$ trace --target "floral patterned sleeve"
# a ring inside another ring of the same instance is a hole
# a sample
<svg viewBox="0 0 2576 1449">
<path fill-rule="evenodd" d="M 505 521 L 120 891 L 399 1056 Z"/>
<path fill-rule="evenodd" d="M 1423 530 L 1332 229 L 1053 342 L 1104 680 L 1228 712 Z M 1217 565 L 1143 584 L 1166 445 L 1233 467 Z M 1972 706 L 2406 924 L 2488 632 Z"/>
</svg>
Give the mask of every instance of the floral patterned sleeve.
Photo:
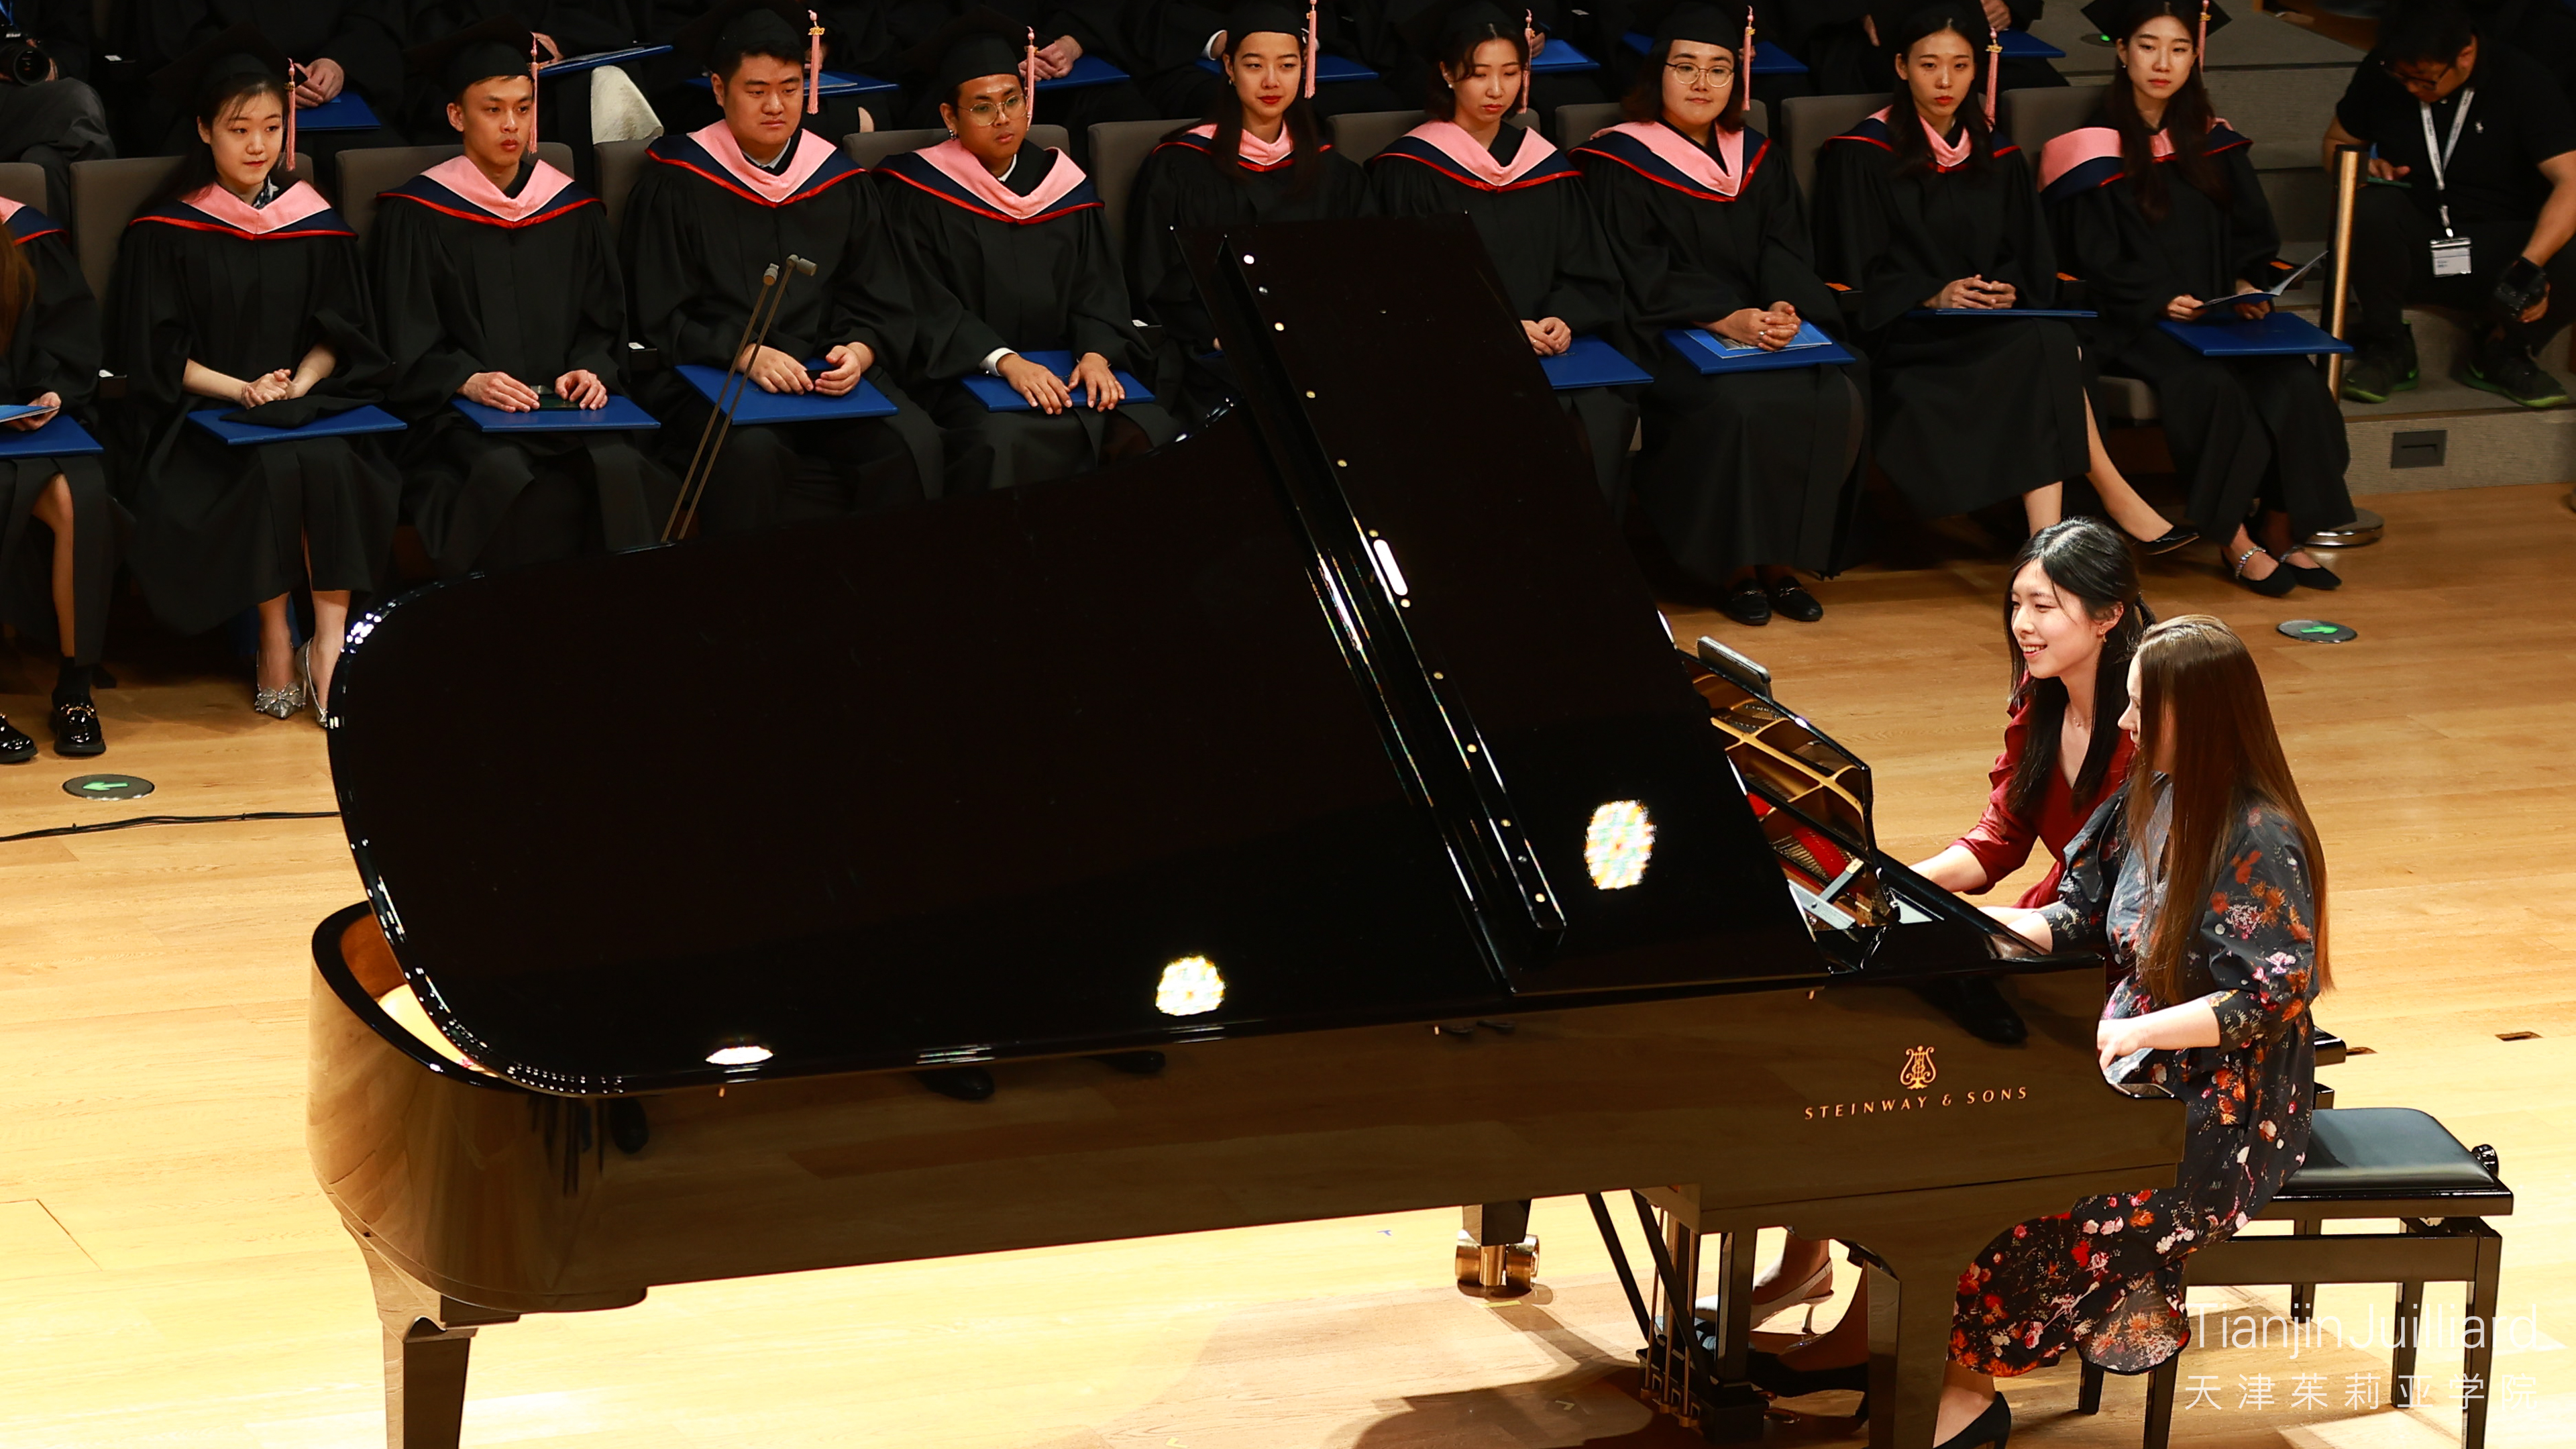
<svg viewBox="0 0 2576 1449">
<path fill-rule="evenodd" d="M 2107 945 L 2106 919 L 2111 891 L 2117 879 L 2126 842 L 2125 791 L 2113 791 L 2066 846 L 2058 900 L 2039 912 L 2051 931 L 2053 949 L 2060 951 Z"/>
<path fill-rule="evenodd" d="M 2229 844 L 2228 855 L 2203 913 L 2199 944 L 2203 964 L 2217 989 L 2207 999 L 2219 1021 L 2222 1047 L 2241 1048 L 2277 1035 L 2305 1014 L 2315 994 L 2314 890 L 2296 824 L 2276 810 L 2252 806 Z"/>
</svg>

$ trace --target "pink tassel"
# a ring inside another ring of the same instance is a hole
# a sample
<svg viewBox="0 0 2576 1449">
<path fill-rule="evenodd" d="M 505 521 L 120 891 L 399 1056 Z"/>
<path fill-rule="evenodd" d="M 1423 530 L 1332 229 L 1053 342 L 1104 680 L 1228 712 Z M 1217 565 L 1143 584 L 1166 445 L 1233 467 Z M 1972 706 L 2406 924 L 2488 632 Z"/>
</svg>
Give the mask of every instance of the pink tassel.
<svg viewBox="0 0 2576 1449">
<path fill-rule="evenodd" d="M 1742 50 L 1736 83 L 1745 105 L 1739 108 L 1739 116 L 1750 103 L 1750 87 L 1755 46 L 1756 30 L 1754 8 L 1748 3 Z"/>
<path fill-rule="evenodd" d="M 819 114 L 823 79 L 825 30 L 816 13 L 809 9 L 809 53 L 806 92 L 806 110 L 809 115 Z"/>
<path fill-rule="evenodd" d="M 1995 123 L 1997 104 L 1997 91 L 2000 59 L 2002 52 L 1999 34 L 1990 23 L 1990 42 L 1988 48 L 1989 59 L 1984 100 L 1984 110 L 1990 133 Z"/>
<path fill-rule="evenodd" d="M 2210 9 L 2208 0 L 2203 0 L 2200 10 L 2195 45 L 2195 68 L 2205 70 L 2205 51 Z"/>
<path fill-rule="evenodd" d="M 1539 34 L 1535 29 L 1533 12 L 1525 9 L 1524 22 L 1524 65 L 1517 111 L 1527 111 L 1531 82 L 1530 59 L 1540 42 Z"/>
<path fill-rule="evenodd" d="M 1035 96 L 1038 76 L 1037 54 L 1038 48 L 1033 27 L 1028 29 L 1024 76 L 1025 106 L 1024 125 L 1034 127 Z"/>
<path fill-rule="evenodd" d="M 1317 11 L 1313 0 L 1309 0 L 1306 18 L 1306 32 L 1304 52 L 1304 73 L 1302 91 L 1304 97 L 1310 99 L 1315 95 L 1319 60 L 1319 44 L 1317 38 Z"/>
<path fill-rule="evenodd" d="M 291 174 L 295 164 L 296 130 L 296 99 L 293 93 L 306 73 L 303 68 L 290 59 L 286 68 L 288 94 L 286 98 L 284 132 L 284 163 Z"/>
</svg>

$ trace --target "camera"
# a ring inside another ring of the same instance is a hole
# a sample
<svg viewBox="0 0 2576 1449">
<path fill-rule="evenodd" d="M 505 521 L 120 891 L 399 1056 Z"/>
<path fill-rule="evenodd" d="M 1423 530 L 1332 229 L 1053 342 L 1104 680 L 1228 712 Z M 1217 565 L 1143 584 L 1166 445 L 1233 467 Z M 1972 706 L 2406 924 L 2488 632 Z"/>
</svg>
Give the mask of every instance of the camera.
<svg viewBox="0 0 2576 1449">
<path fill-rule="evenodd" d="M 32 85 L 47 81 L 52 69 L 52 62 L 34 38 L 16 27 L 0 28 L 0 82 L 17 85 Z"/>
</svg>

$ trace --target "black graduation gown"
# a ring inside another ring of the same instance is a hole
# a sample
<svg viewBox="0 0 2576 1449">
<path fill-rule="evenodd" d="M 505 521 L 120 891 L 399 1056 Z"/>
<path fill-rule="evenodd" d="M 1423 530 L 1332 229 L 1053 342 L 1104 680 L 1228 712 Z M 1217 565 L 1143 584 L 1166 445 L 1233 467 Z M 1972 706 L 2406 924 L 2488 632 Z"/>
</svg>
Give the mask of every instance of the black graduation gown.
<svg viewBox="0 0 2576 1449">
<path fill-rule="evenodd" d="M 1125 418 L 1158 447 L 1178 432 L 1171 414 L 1157 402 L 1128 401 L 1107 415 L 1079 405 L 1051 418 L 1039 411 L 989 412 L 955 379 L 981 373 L 981 360 L 997 347 L 1023 351 L 1070 349 L 1076 358 L 1094 351 L 1141 379 L 1152 376 L 1149 354 L 1133 324 L 1133 309 L 1102 219 L 1102 204 L 1087 177 L 1047 208 L 1023 220 L 998 213 L 915 152 L 890 157 L 877 173 L 892 233 L 923 275 L 957 304 L 935 324 L 923 317 L 920 362 L 929 384 L 926 400 L 946 435 L 959 489 L 1005 488 L 1083 472 L 1097 465 L 1115 418 Z M 1057 153 L 1024 145 L 1006 184 L 1023 196 L 1033 193 L 1055 166 L 1072 164 Z"/>
<path fill-rule="evenodd" d="M 96 663 L 103 646 L 123 518 L 113 501 L 98 454 L 57 457 L 29 456 L 0 460 L 0 617 L 49 650 L 60 646 L 52 592 L 54 541 L 51 532 L 28 515 L 54 476 L 64 477 L 73 502 L 75 663 Z M 50 391 L 62 399 L 65 414 L 97 432 L 93 411 L 102 350 L 99 311 L 61 226 L 32 207 L 22 207 L 6 220 L 8 237 L 34 272 L 35 291 L 1 354 L 0 403 L 23 405 Z"/>
<path fill-rule="evenodd" d="M 1474 176 L 1436 148 L 1408 136 L 1399 139 L 1373 158 L 1369 166 L 1378 211 L 1394 217 L 1466 213 L 1471 218 L 1518 316 L 1526 322 L 1557 316 L 1578 336 L 1599 336 L 1616 343 L 1624 323 L 1621 277 L 1574 164 L 1560 152 L 1506 187 L 1493 186 Z M 1578 423 L 1596 466 L 1596 478 L 1615 514 L 1623 501 L 1622 466 L 1635 428 L 1637 411 L 1633 388 L 1586 388 L 1556 393 L 1561 404 Z M 1503 143 L 1530 144 L 1538 138 L 1507 123 L 1496 138 L 1497 157 L 1509 165 Z"/>
<path fill-rule="evenodd" d="M 1365 172 L 1325 144 L 1319 172 L 1306 196 L 1295 195 L 1291 162 L 1266 169 L 1227 166 L 1212 150 L 1214 140 L 1182 131 L 1151 152 L 1137 181 L 1130 228 L 1130 272 L 1141 317 L 1163 328 L 1163 355 L 1158 375 L 1179 392 L 1185 415 L 1198 421 L 1231 390 L 1222 367 L 1196 363 L 1215 347 L 1214 328 L 1182 255 L 1180 233 L 1198 228 L 1220 229 L 1275 222 L 1346 218 L 1375 212 Z"/>
<path fill-rule="evenodd" d="M 401 0 L 143 0 L 133 18 L 150 73 L 238 23 L 251 22 L 292 61 L 307 65 L 320 58 L 334 61 L 343 69 L 346 89 L 363 97 L 383 124 L 371 130 L 299 132 L 297 150 L 315 160 L 321 176 L 337 176 L 329 161 L 343 150 L 399 145 L 404 75 L 403 49 L 406 26 Z M 151 131 L 166 134 L 165 150 L 180 151 L 194 140 L 193 122 L 156 93 L 150 100 L 156 120 Z M 450 135 L 443 126 L 432 142 L 444 141 Z"/>
<path fill-rule="evenodd" d="M 597 196 L 569 185 L 524 219 L 508 221 L 423 174 L 382 196 L 371 242 L 382 338 L 401 368 L 386 405 L 413 425 L 398 454 L 406 476 L 405 510 L 442 577 L 572 556 L 587 547 L 634 548 L 659 539 L 677 481 L 644 456 L 626 433 L 483 433 L 450 404 L 467 377 L 498 370 L 532 386 L 549 386 L 569 370 L 591 370 L 615 393 L 623 393 L 624 288 Z"/>
<path fill-rule="evenodd" d="M 1907 316 L 1949 283 L 1972 274 L 2013 284 L 2021 308 L 2055 305 L 2055 257 L 2025 156 L 2016 145 L 2002 143 L 1983 167 L 1972 161 L 1945 173 L 1922 166 L 1899 175 L 1887 125 L 1873 117 L 1826 144 L 1817 158 L 1817 239 L 1821 274 L 1860 290 L 1858 325 L 1872 368 L 1874 457 L 1920 516 L 1936 517 L 1972 511 L 2087 472 L 2088 460 L 2078 337 L 2065 320 L 1932 319 Z"/>
<path fill-rule="evenodd" d="M 790 277 L 767 345 L 811 361 L 842 342 L 865 342 L 878 358 L 865 377 L 899 407 L 892 418 L 732 427 L 699 515 L 710 532 L 737 532 L 915 502 L 940 484 L 941 448 L 936 427 L 894 377 L 911 348 L 913 285 L 885 229 L 877 194 L 839 148 L 789 196 L 775 204 L 734 178 L 690 135 L 665 135 L 650 145 L 620 228 L 635 338 L 660 352 L 664 366 L 640 380 L 639 398 L 662 419 L 661 449 L 673 468 L 685 468 L 712 408 L 675 370 L 682 363 L 721 368 L 732 362 L 767 269 L 791 253 L 816 263 L 816 275 Z"/>
<path fill-rule="evenodd" d="M 2345 479 L 2350 454 L 2341 412 L 2309 358 L 2206 358 L 2157 327 L 2174 296 L 2217 298 L 2233 293 L 2239 278 L 2267 286 L 2282 273 L 2277 229 L 2250 159 L 2251 140 L 2222 125 L 2209 138 L 2208 151 L 2229 191 L 2225 206 L 2183 180 L 2175 164 L 2163 161 L 2167 211 L 2159 221 L 2146 218 L 2117 151 L 2118 132 L 2097 121 L 2055 144 L 2099 153 L 2055 175 L 2043 195 L 2064 268 L 2085 279 L 2088 307 L 2101 313 L 2088 344 L 2089 358 L 2102 370 L 2145 379 L 2156 388 L 2163 429 L 2188 495 L 2186 517 L 2203 535 L 2225 542 L 2262 497 L 2290 513 L 2292 534 L 2301 537 L 2350 521 L 2354 514 Z"/>
<path fill-rule="evenodd" d="M 1638 495 L 1672 556 L 1702 580 L 1721 585 L 1737 567 L 1790 563 L 1820 574 L 1838 571 L 1856 486 L 1865 415 L 1853 368 L 1830 366 L 1705 375 L 1661 339 L 1665 328 L 1695 328 L 1743 309 L 1787 300 L 1808 320 L 1839 327 L 1837 301 L 1815 273 L 1793 178 L 1766 138 L 1748 126 L 1742 134 L 1743 179 L 1732 199 L 1699 184 L 1626 133 L 1608 131 L 1574 152 L 1626 286 L 1634 354 L 1649 359 L 1655 380 L 1643 393 L 1643 444 L 1634 481 Z"/>
<path fill-rule="evenodd" d="M 1040 86 L 1032 123 L 1064 126 L 1069 134 L 1065 149 L 1078 164 L 1089 165 L 1089 126 L 1100 123 L 1155 119 L 1162 115 L 1139 88 L 1125 38 L 1129 28 L 1123 0 L 908 0 L 895 12 L 894 32 L 908 44 L 919 44 L 952 18 L 989 8 L 1034 30 L 1037 44 L 1043 48 L 1070 34 L 1086 53 L 1127 73 L 1128 79 L 1070 88 Z M 939 106 L 950 98 L 936 83 L 917 78 L 906 94 L 901 125 L 910 128 L 940 128 Z"/>
<path fill-rule="evenodd" d="M 177 200 L 148 206 L 124 232 L 109 301 L 108 345 L 111 365 L 129 376 L 129 396 L 115 413 L 113 482 L 135 520 L 127 561 L 157 617 L 179 633 L 198 633 L 307 582 L 319 590 L 373 591 L 385 579 L 400 487 L 373 435 L 315 438 L 233 447 L 187 419 L 196 410 L 233 415 L 241 410 L 182 389 L 187 359 L 239 379 L 296 367 L 317 342 L 332 348 L 336 368 L 306 398 L 266 404 L 243 420 L 285 427 L 383 399 L 393 367 L 372 336 L 372 315 L 356 235 L 334 210 L 254 236 Z"/>
<path fill-rule="evenodd" d="M 620 50 L 639 44 L 639 33 L 625 0 L 410 0 L 408 42 L 414 46 L 426 45 L 493 18 L 521 19 L 532 30 L 550 37 L 566 57 Z M 541 138 L 568 143 L 576 159 L 576 176 L 587 184 L 595 182 L 589 100 L 593 71 L 581 71 L 559 77 L 540 77 L 539 120 Z M 413 75 L 404 102 L 405 124 L 423 144 L 453 142 L 455 134 L 445 112 L 452 99 L 440 76 Z M 639 79 L 646 68 L 638 61 L 620 68 Z"/>
<path fill-rule="evenodd" d="M 801 7 L 815 11 L 827 29 L 825 68 L 891 81 L 902 78 L 901 52 L 936 30 L 947 16 L 932 4 L 908 3 L 891 8 L 871 3 L 815 3 L 811 0 Z M 698 57 L 677 51 L 629 66 L 669 133 L 691 131 L 721 118 Z M 864 97 L 828 97 L 807 125 L 833 141 L 861 129 L 856 113 L 867 109 L 880 129 L 898 126 L 906 106 L 899 92 L 871 92 Z M 642 40 L 648 44 L 673 44 L 677 31 L 707 13 L 711 0 L 653 0 L 635 5 L 642 17 Z M 483 0 L 506 6 L 511 0 Z M 617 0 L 585 0 L 615 5 Z"/>
<path fill-rule="evenodd" d="M 1140 88 L 1159 116 L 1213 116 L 1232 96 L 1222 74 L 1204 65 L 1206 43 L 1215 32 L 1228 28 L 1227 10 L 1221 0 L 1135 0 L 1126 19 L 1132 60 L 1117 61 L 1135 74 Z M 1338 81 L 1319 85 L 1309 101 L 1318 118 L 1364 111 L 1403 109 L 1419 104 L 1419 96 L 1401 96 L 1382 78 Z M 1344 15 L 1329 2 L 1317 8 L 1318 45 L 1323 53 L 1364 64 L 1362 19 Z"/>
</svg>

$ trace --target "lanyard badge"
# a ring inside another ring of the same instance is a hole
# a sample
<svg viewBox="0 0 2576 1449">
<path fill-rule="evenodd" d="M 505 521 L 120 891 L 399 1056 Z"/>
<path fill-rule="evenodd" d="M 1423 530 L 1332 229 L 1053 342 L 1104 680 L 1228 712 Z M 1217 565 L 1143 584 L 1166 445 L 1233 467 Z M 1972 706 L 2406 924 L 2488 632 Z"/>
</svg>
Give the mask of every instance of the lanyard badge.
<svg viewBox="0 0 2576 1449">
<path fill-rule="evenodd" d="M 2430 104 L 2419 101 L 2419 116 L 2438 200 L 2437 205 L 2445 236 L 2431 242 L 2431 271 L 2437 277 L 2470 275 L 2473 270 L 2471 239 L 2455 235 L 2448 207 L 2446 172 L 2467 125 L 2476 92 L 2473 85 L 2463 91 L 2447 137 L 2437 143 Z"/>
</svg>

